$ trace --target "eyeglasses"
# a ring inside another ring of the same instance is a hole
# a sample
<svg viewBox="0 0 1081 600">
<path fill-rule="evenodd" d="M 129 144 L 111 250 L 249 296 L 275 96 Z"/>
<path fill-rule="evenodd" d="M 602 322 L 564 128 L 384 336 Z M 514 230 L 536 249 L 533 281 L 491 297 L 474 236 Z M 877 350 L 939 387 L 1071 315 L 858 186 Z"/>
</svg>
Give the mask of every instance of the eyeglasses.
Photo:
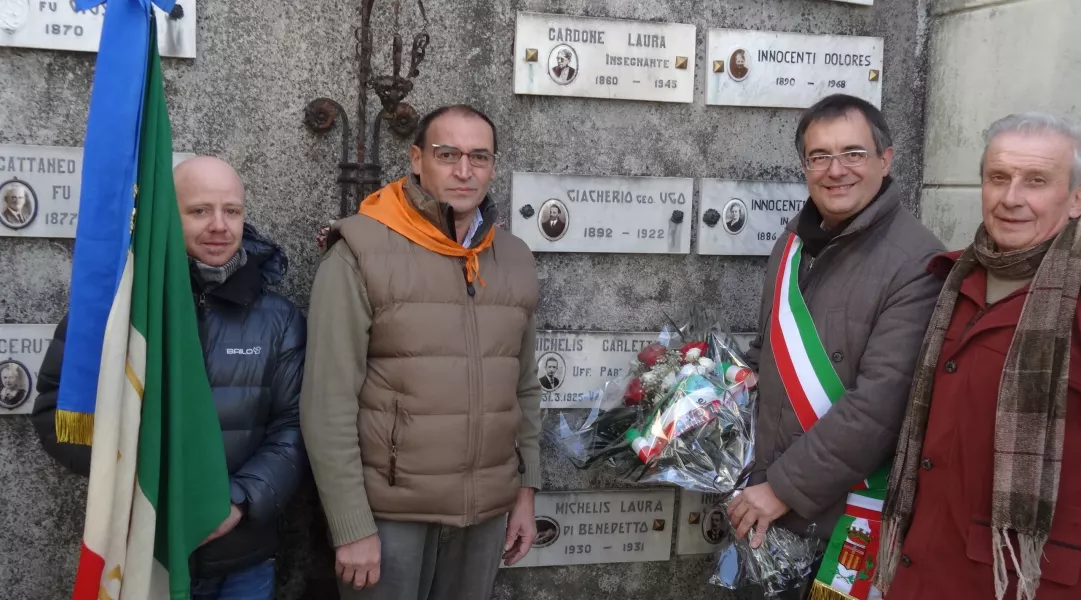
<svg viewBox="0 0 1081 600">
<path fill-rule="evenodd" d="M 804 165 L 807 170 L 816 171 L 825 170 L 830 167 L 834 158 L 837 158 L 842 165 L 846 167 L 856 167 L 865 164 L 869 155 L 868 150 L 854 150 L 836 154 L 817 154 L 807 157 L 804 161 Z"/>
<path fill-rule="evenodd" d="M 435 158 L 441 162 L 452 164 L 458 163 L 464 152 L 452 146 L 432 144 Z M 469 162 L 473 167 L 480 168 L 488 168 L 493 165 L 498 155 L 487 151 L 479 150 L 467 153 Z"/>
</svg>

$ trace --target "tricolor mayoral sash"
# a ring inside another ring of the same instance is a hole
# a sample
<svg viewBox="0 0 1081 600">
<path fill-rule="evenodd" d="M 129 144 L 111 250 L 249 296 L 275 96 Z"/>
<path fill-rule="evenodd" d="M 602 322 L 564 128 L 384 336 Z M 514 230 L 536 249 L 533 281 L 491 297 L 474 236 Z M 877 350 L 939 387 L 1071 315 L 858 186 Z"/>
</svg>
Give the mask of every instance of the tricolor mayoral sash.
<svg viewBox="0 0 1081 600">
<path fill-rule="evenodd" d="M 777 277 L 770 328 L 770 341 L 782 382 L 802 428 L 806 432 L 844 395 L 845 389 L 830 360 L 816 329 L 810 313 L 798 286 L 798 276 L 803 242 L 792 233 L 786 243 Z M 868 600 L 882 597 L 881 591 L 871 585 L 880 538 L 881 515 L 890 465 L 885 465 L 849 493 L 845 512 L 831 535 L 821 568 L 816 576 L 810 596 L 812 600 Z"/>
</svg>

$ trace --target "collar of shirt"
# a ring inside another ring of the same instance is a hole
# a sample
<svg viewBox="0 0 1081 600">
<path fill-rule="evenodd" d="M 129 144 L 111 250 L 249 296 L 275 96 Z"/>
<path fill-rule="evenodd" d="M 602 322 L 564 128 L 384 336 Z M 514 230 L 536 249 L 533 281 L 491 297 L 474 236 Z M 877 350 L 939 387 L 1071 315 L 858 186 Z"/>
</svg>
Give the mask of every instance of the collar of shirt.
<svg viewBox="0 0 1081 600">
<path fill-rule="evenodd" d="M 462 243 L 463 248 L 470 248 L 473 243 L 473 238 L 481 225 L 484 222 L 480 208 L 476 209 L 474 218 L 470 226 Z"/>
</svg>

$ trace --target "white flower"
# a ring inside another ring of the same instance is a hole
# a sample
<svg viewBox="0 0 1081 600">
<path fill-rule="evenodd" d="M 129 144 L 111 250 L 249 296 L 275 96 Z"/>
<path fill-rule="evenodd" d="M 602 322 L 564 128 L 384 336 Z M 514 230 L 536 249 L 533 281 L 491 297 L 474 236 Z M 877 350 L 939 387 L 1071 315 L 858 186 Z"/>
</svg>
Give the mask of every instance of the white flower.
<svg viewBox="0 0 1081 600">
<path fill-rule="evenodd" d="M 662 388 L 667 391 L 674 387 L 677 381 L 676 372 L 670 372 L 662 381 Z"/>
<path fill-rule="evenodd" d="M 687 362 L 692 363 L 698 360 L 701 356 L 701 350 L 698 348 L 690 348 L 686 353 L 685 358 Z"/>
<path fill-rule="evenodd" d="M 682 367 L 679 373 L 679 379 L 683 379 L 696 374 L 700 372 L 697 367 L 693 364 L 687 364 Z"/>
<path fill-rule="evenodd" d="M 716 367 L 716 363 L 710 358 L 704 357 L 698 360 L 698 365 L 704 370 L 699 372 L 705 373 L 711 371 Z"/>
<path fill-rule="evenodd" d="M 642 375 L 640 379 L 643 385 L 650 385 L 654 383 L 657 379 L 656 374 L 651 371 Z"/>
</svg>

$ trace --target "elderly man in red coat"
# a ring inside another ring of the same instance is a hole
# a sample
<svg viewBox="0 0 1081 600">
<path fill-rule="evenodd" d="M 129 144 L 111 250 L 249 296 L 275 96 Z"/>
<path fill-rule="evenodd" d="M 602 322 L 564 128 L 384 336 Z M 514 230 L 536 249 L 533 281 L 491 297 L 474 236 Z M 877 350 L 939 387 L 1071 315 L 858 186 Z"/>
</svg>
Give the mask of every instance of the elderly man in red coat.
<svg viewBox="0 0 1081 600">
<path fill-rule="evenodd" d="M 983 223 L 968 249 L 935 257 L 929 269 L 946 280 L 922 348 L 887 494 L 876 582 L 888 600 L 947 599 L 1079 600 L 1081 593 L 1081 335 L 1078 297 L 1081 279 L 1081 131 L 1061 119 L 1043 114 L 1010 115 L 989 127 L 981 166 Z"/>
</svg>

